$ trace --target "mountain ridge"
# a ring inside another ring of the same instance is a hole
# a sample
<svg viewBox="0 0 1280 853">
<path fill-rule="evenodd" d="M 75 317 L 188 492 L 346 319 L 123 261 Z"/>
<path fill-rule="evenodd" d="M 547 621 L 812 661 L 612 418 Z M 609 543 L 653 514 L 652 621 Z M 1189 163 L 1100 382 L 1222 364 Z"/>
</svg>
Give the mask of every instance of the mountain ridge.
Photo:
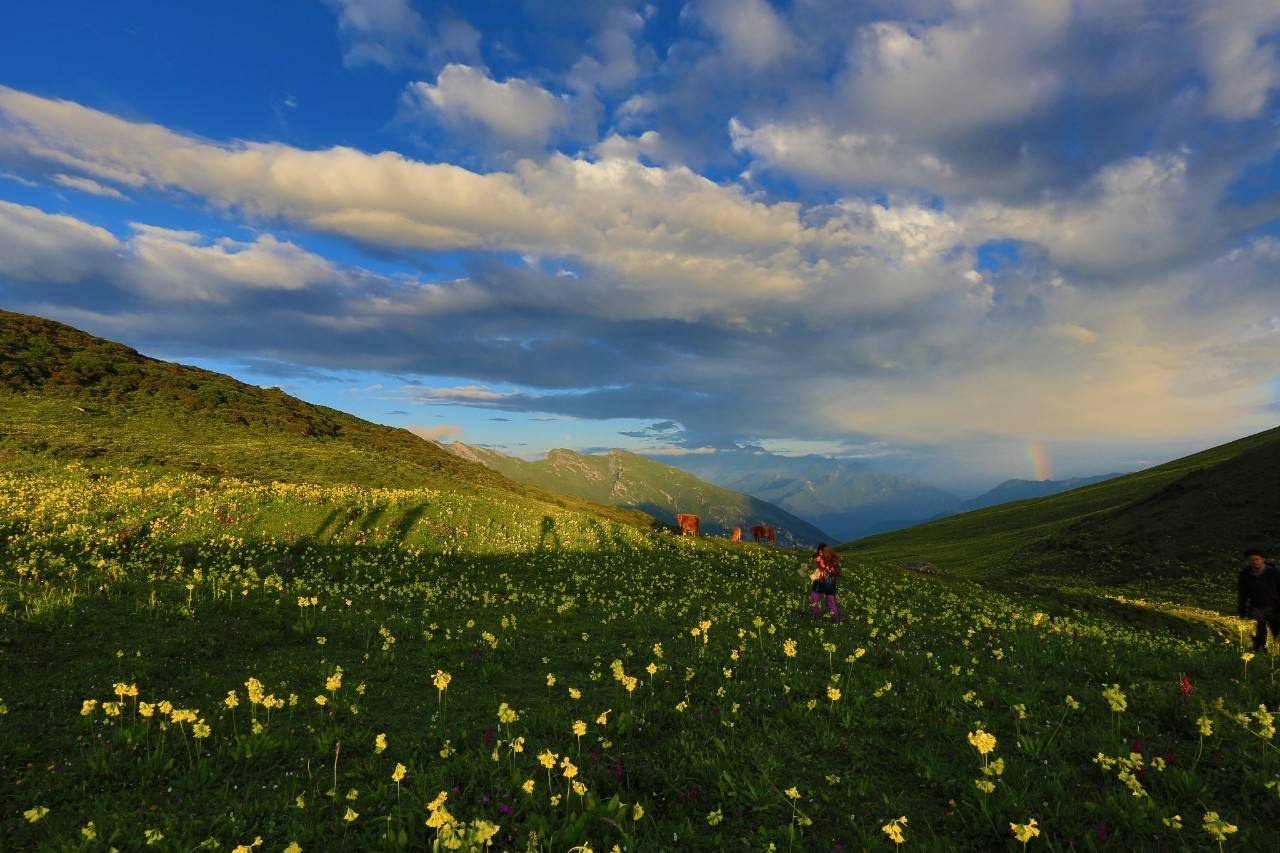
<svg viewBox="0 0 1280 853">
<path fill-rule="evenodd" d="M 744 449 L 706 454 L 689 454 L 671 458 L 670 464 L 717 485 L 757 497 L 805 519 L 843 541 L 878 532 L 888 527 L 907 526 L 953 510 L 961 501 L 957 496 L 921 481 L 877 471 L 849 461 L 815 454 L 793 457 L 753 450 Z"/>
<path fill-rule="evenodd" d="M 1122 476 L 1118 471 L 1106 474 L 1069 478 L 1058 480 L 1049 479 L 1039 480 L 1030 480 L 1018 478 L 1007 479 L 981 494 L 966 500 L 954 512 L 961 513 L 1021 500 L 1052 495 Z"/>
<path fill-rule="evenodd" d="M 597 454 L 584 454 L 564 448 L 552 448 L 541 460 L 530 461 L 459 441 L 443 446 L 457 455 L 487 464 L 511 479 L 594 501 L 640 509 L 668 523 L 674 523 L 676 513 L 688 512 L 700 515 L 704 533 L 723 535 L 740 526 L 745 537 L 753 523 L 769 524 L 777 528 L 779 544 L 811 545 L 835 539 L 814 525 L 766 501 L 700 479 L 687 471 L 620 448 Z"/>
</svg>

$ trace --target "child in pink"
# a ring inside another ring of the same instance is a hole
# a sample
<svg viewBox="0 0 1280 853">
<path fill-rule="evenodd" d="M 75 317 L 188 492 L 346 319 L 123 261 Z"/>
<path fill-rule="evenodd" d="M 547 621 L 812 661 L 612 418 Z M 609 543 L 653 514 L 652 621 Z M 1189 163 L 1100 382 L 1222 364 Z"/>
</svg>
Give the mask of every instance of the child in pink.
<svg viewBox="0 0 1280 853">
<path fill-rule="evenodd" d="M 822 599 L 825 595 L 827 608 L 831 615 L 833 621 L 838 622 L 840 618 L 836 600 L 836 579 L 840 573 L 840 560 L 838 554 L 826 543 L 821 543 L 814 555 L 815 568 L 811 576 L 813 581 L 810 599 L 812 616 L 818 617 L 822 615 Z"/>
</svg>

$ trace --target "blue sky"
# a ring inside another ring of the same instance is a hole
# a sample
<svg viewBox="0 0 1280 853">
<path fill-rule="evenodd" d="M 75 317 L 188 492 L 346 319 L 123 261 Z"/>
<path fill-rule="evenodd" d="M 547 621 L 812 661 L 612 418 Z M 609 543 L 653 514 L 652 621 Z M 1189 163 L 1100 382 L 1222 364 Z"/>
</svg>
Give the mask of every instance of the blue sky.
<svg viewBox="0 0 1280 853">
<path fill-rule="evenodd" d="M 623 447 L 675 454 L 746 444 L 853 456 L 962 490 L 1032 473 L 1027 447 L 1045 447 L 1059 476 L 1131 469 L 1274 425 L 1280 360 L 1280 108 L 1280 8 L 1268 1 L 1115 3 L 1098 0 L 910 0 L 906 2 L 416 3 L 406 0 L 290 0 L 265 4 L 80 3 L 10 4 L 0 14 L 0 306 L 52 317 L 158 355 L 210 367 L 380 421 L 532 455 L 553 447 Z"/>
</svg>

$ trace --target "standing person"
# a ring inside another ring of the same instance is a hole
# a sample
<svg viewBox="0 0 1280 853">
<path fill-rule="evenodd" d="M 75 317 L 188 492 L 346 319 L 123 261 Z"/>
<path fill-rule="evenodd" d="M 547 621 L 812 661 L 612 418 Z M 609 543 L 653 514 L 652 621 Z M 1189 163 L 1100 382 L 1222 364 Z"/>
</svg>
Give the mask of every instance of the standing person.
<svg viewBox="0 0 1280 853">
<path fill-rule="evenodd" d="M 810 599 L 812 615 L 819 618 L 822 614 L 822 599 L 825 595 L 828 610 L 831 614 L 833 622 L 838 622 L 840 618 L 836 600 L 836 579 L 840 573 L 840 559 L 832 547 L 825 542 L 820 544 L 813 558 L 815 567 L 810 576 L 813 581 Z"/>
<path fill-rule="evenodd" d="M 1238 613 L 1243 618 L 1255 619 L 1257 625 L 1253 643 L 1253 651 L 1260 651 L 1266 648 L 1268 626 L 1273 636 L 1280 636 L 1280 571 L 1274 563 L 1266 561 L 1260 551 L 1252 549 L 1245 552 L 1246 564 L 1238 578 Z"/>
</svg>

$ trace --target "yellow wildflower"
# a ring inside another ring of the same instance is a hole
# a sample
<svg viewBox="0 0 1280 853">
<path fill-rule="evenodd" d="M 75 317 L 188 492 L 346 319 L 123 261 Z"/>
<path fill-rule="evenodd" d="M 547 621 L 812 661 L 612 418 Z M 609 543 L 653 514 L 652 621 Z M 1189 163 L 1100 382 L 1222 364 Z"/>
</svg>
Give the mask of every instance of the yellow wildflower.
<svg viewBox="0 0 1280 853">
<path fill-rule="evenodd" d="M 902 829 L 908 822 L 906 815 L 899 818 L 891 820 L 880 828 L 891 841 L 897 845 L 901 844 L 905 841 Z"/>
<path fill-rule="evenodd" d="M 1109 688 L 1102 690 L 1102 696 L 1107 699 L 1112 711 L 1119 714 L 1127 709 L 1127 698 L 1120 688 L 1118 684 L 1112 684 Z"/>
<path fill-rule="evenodd" d="M 982 755 L 988 754 L 994 750 L 997 742 L 995 736 L 981 729 L 974 732 L 970 732 L 967 736 L 969 743 Z"/>
<path fill-rule="evenodd" d="M 1025 824 L 1010 823 L 1011 830 L 1015 838 L 1025 846 L 1031 839 L 1040 835 L 1040 831 L 1037 827 L 1037 820 L 1032 818 Z"/>
<path fill-rule="evenodd" d="M 1203 822 L 1203 828 L 1219 842 L 1223 842 L 1229 834 L 1235 833 L 1238 829 L 1238 827 L 1220 818 L 1219 814 L 1215 811 L 1209 811 L 1204 815 Z"/>
</svg>

